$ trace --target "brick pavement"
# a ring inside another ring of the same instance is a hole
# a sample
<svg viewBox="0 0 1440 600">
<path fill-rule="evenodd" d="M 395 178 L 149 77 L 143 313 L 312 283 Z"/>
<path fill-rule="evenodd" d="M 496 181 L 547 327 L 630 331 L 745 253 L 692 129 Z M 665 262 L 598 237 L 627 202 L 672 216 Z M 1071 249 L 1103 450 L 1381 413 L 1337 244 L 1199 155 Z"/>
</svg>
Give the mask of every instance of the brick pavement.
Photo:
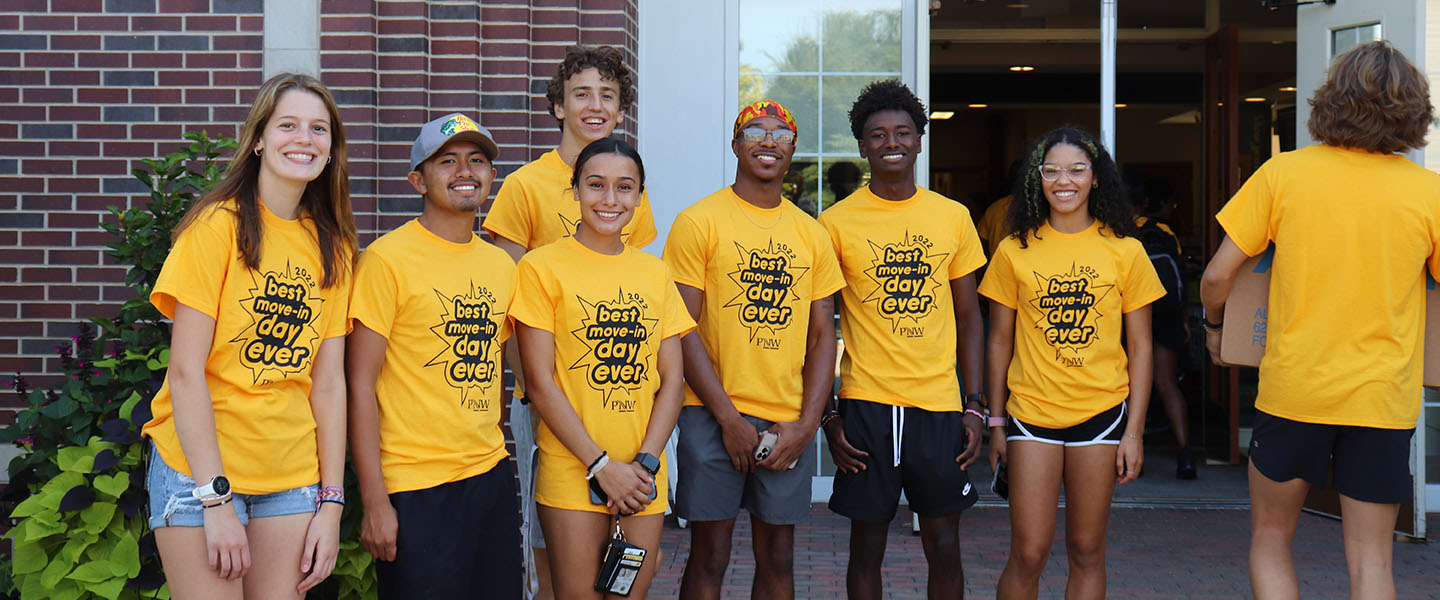
<svg viewBox="0 0 1440 600">
<path fill-rule="evenodd" d="M 1249 523 L 1247 511 L 1143 508 L 1115 508 L 1112 513 L 1109 541 L 1109 596 L 1113 598 L 1180 599 L 1231 599 L 1249 597 L 1247 566 Z M 814 504 L 810 522 L 796 528 L 796 598 L 843 598 L 849 523 L 820 504 Z M 1347 584 L 1339 522 L 1305 513 L 1297 533 L 1296 552 L 1303 598 L 1346 598 Z M 1008 550 L 1008 513 L 1004 507 L 981 507 L 966 511 L 961 530 L 968 598 L 991 598 Z M 924 599 L 925 565 L 919 537 L 910 533 L 908 509 L 903 508 L 891 528 L 884 569 L 886 599 Z M 1440 598 L 1440 543 L 1396 543 L 1395 550 L 1396 587 L 1401 599 Z M 678 528 L 671 519 L 664 530 L 662 567 L 652 587 L 652 598 L 676 598 L 689 546 L 689 532 Z M 755 567 L 750 548 L 748 516 L 739 518 L 723 598 L 747 598 Z M 1066 569 L 1063 556 L 1063 512 L 1055 547 L 1042 579 L 1042 598 L 1062 598 Z M 1440 515 L 1430 515 L 1429 531 L 1440 531 Z"/>
</svg>

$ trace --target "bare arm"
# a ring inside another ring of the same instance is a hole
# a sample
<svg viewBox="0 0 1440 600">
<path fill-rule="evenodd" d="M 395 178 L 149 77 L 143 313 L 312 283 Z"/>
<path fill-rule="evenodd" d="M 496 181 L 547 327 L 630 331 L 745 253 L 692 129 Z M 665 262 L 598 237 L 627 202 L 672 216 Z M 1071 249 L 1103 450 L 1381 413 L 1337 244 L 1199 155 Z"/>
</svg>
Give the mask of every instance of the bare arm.
<svg viewBox="0 0 1440 600">
<path fill-rule="evenodd" d="M 507 343 L 502 351 L 505 366 L 509 368 L 514 375 L 517 387 L 525 381 L 523 368 L 519 353 L 518 344 Z M 494 241 L 494 245 L 506 252 L 517 264 L 527 251 L 524 246 L 503 236 L 492 234 Z"/>
<path fill-rule="evenodd" d="M 950 281 L 957 333 L 957 355 L 965 393 L 978 393 L 984 391 L 984 380 L 982 374 L 984 366 L 984 324 L 980 313 L 975 274 L 971 273 Z M 965 425 L 967 443 L 961 455 L 956 458 L 966 469 L 978 458 L 983 424 L 978 417 L 968 413 L 961 417 Z M 966 408 L 982 409 L 987 407 L 971 407 L 967 401 Z"/>
<path fill-rule="evenodd" d="M 724 444 L 736 470 L 748 472 L 754 470 L 755 464 L 753 453 L 759 442 L 759 436 L 749 422 L 745 420 L 734 406 L 723 386 L 697 328 L 681 338 L 685 381 L 696 394 L 705 407 L 722 427 Z M 676 285 L 692 319 L 699 323 L 704 300 L 704 291 L 681 283 Z"/>
<path fill-rule="evenodd" d="M 1126 337 L 1126 351 L 1129 361 L 1129 395 L 1127 408 L 1128 416 L 1126 426 L 1117 455 L 1116 462 L 1118 483 L 1128 483 L 1139 476 L 1143 462 L 1143 445 L 1142 438 L 1153 378 L 1153 344 L 1151 334 L 1151 306 L 1147 305 L 1125 314 L 1123 320 Z"/>
<path fill-rule="evenodd" d="M 1226 237 L 1205 270 L 1201 282 L 1201 298 L 1206 320 L 1213 324 L 1223 324 L 1225 304 L 1237 273 L 1247 257 L 1232 240 Z M 1220 365 L 1220 348 L 1221 330 L 1206 328 L 1207 347 L 1215 364 Z"/>
<path fill-rule="evenodd" d="M 350 454 L 360 489 L 364 511 L 361 536 L 362 544 L 377 560 L 390 561 L 395 560 L 395 543 L 398 532 L 398 520 L 389 498 L 381 467 L 378 407 L 376 384 L 383 362 L 388 342 L 386 338 L 357 321 L 347 341 L 346 356 L 350 416 L 349 421 Z"/>
<path fill-rule="evenodd" d="M 1005 416 L 1008 399 L 1008 371 L 1013 358 L 1016 310 L 992 300 L 990 306 L 990 328 L 986 369 L 988 380 L 988 398 L 991 416 Z M 992 472 L 998 461 L 1004 461 L 1006 457 L 1005 427 L 992 427 L 990 439 L 990 459 Z"/>
<path fill-rule="evenodd" d="M 346 420 L 345 337 L 334 337 L 321 341 L 312 366 L 311 408 L 316 424 L 316 437 L 322 487 L 343 487 L 346 440 Z M 338 556 L 339 528 L 342 506 L 334 503 L 321 503 L 308 527 L 299 571 L 309 574 L 296 587 L 302 594 L 322 582 L 334 568 Z"/>
<path fill-rule="evenodd" d="M 199 310 L 176 303 L 171 345 L 171 361 L 166 375 L 170 386 L 176 434 L 194 480 L 201 485 L 224 473 L 218 442 L 214 411 L 205 376 L 205 365 L 213 343 L 215 320 Z M 244 576 L 251 564 L 246 534 L 234 510 L 204 510 L 204 525 L 208 564 L 223 579 L 234 580 Z"/>
<path fill-rule="evenodd" d="M 585 465 L 593 464 L 602 454 L 603 450 L 590 435 L 568 399 L 553 377 L 555 370 L 555 342 L 552 332 L 516 323 L 516 336 L 520 345 L 520 353 L 525 365 L 527 394 L 538 411 L 545 424 L 570 453 Z M 611 457 L 611 463 L 595 475 L 609 498 L 609 506 L 627 513 L 639 512 L 649 501 L 648 473 L 624 461 L 632 457 Z"/>
<path fill-rule="evenodd" d="M 657 362 L 660 378 L 660 386 L 657 392 L 640 451 L 657 457 L 661 455 L 675 427 L 683 402 L 684 368 L 680 336 L 672 336 L 661 341 Z"/>
<path fill-rule="evenodd" d="M 802 404 L 798 421 L 787 423 L 777 423 L 768 430 L 777 434 L 778 439 L 772 453 L 756 466 L 776 470 L 783 470 L 800 457 L 817 432 L 819 420 L 833 395 L 834 370 L 836 359 L 836 344 L 834 320 L 834 295 L 816 299 L 811 302 L 807 333 L 806 353 L 802 371 Z"/>
</svg>

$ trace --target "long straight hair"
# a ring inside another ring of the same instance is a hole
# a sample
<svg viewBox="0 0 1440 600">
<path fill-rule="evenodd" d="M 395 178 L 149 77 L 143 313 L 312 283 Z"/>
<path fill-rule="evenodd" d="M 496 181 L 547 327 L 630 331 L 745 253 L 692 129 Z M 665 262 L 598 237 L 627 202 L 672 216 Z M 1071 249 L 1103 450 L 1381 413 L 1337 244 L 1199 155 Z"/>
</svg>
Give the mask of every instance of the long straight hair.
<svg viewBox="0 0 1440 600">
<path fill-rule="evenodd" d="M 320 175 L 305 186 L 299 204 L 303 216 L 309 217 L 315 225 L 324 271 L 321 288 L 330 288 L 350 273 L 355 257 L 358 241 L 349 194 L 346 135 L 335 100 L 327 88 L 313 76 L 291 73 L 281 73 L 267 80 L 258 92 L 241 131 L 235 156 L 222 180 L 191 207 L 174 231 L 175 238 L 210 209 L 224 208 L 236 214 L 236 237 L 243 264 L 252 271 L 259 268 L 263 227 L 258 202 L 258 179 L 262 161 L 254 152 L 281 96 L 292 89 L 312 93 L 322 100 L 329 115 L 332 136 L 331 159 Z"/>
</svg>

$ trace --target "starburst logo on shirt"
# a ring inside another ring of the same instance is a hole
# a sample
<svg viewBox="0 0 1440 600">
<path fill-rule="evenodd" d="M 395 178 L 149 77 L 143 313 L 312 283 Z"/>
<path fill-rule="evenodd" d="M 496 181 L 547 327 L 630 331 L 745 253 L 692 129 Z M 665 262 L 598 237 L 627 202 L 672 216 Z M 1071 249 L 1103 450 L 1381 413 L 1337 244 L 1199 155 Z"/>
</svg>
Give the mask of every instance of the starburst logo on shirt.
<svg viewBox="0 0 1440 600">
<path fill-rule="evenodd" d="M 1095 307 L 1114 288 L 1113 284 L 1097 285 L 1098 273 L 1090 267 L 1078 266 L 1072 263 L 1070 272 L 1051 276 L 1034 273 L 1038 286 L 1035 298 L 1029 301 L 1043 315 L 1036 323 L 1036 328 L 1042 330 L 1045 340 L 1056 349 L 1056 360 L 1062 360 L 1062 353 L 1067 350 L 1074 354 L 1094 343 L 1097 338 L 1097 320 L 1103 316 Z"/>
<path fill-rule="evenodd" d="M 572 370 L 584 370 L 586 381 L 591 388 L 602 393 L 602 408 L 623 413 L 635 412 L 636 404 L 629 392 L 638 390 L 650 376 L 651 339 L 660 319 L 648 317 L 649 306 L 639 294 L 627 293 L 619 287 L 615 299 L 593 301 L 577 296 L 585 315 L 579 327 L 571 332 L 588 350 L 568 368 Z M 624 391 L 625 398 L 614 397 L 617 391 Z"/>
<path fill-rule="evenodd" d="M 749 249 L 735 241 L 740 260 L 736 270 L 727 275 L 740 287 L 740 292 L 726 303 L 723 308 L 737 307 L 740 323 L 749 329 L 751 341 L 763 329 L 775 334 L 789 326 L 793 320 L 794 309 L 793 304 L 801 298 L 793 289 L 795 283 L 810 267 L 796 265 L 796 254 L 785 244 L 770 240 L 764 248 Z"/>
<path fill-rule="evenodd" d="M 881 316 L 891 321 L 893 333 L 904 319 L 908 319 L 918 324 L 920 318 L 927 316 L 935 309 L 935 291 L 943 284 L 935 277 L 949 254 L 945 253 L 930 254 L 932 244 L 922 235 L 910 235 L 907 231 L 898 243 L 881 245 L 873 241 L 867 241 L 874 256 L 871 267 L 863 272 L 877 284 L 861 303 L 873 303 Z"/>
<path fill-rule="evenodd" d="M 317 284 L 304 268 L 290 266 L 288 260 L 283 270 L 260 273 L 250 271 L 253 285 L 248 296 L 238 301 L 253 322 L 229 342 L 240 344 L 240 362 L 252 371 L 254 383 L 261 385 L 280 380 L 308 369 L 315 353 L 319 332 L 313 327 L 324 299 L 311 295 Z"/>
<path fill-rule="evenodd" d="M 460 391 L 460 405 L 470 410 L 481 411 L 490 409 L 489 397 L 485 393 L 499 378 L 499 364 L 498 357 L 500 324 L 504 319 L 504 312 L 495 310 L 495 297 L 487 288 L 475 286 L 472 280 L 462 294 L 447 296 L 438 290 L 433 290 L 440 304 L 440 322 L 429 330 L 445 343 L 445 348 L 427 363 L 425 367 L 442 366 L 447 383 Z"/>
</svg>

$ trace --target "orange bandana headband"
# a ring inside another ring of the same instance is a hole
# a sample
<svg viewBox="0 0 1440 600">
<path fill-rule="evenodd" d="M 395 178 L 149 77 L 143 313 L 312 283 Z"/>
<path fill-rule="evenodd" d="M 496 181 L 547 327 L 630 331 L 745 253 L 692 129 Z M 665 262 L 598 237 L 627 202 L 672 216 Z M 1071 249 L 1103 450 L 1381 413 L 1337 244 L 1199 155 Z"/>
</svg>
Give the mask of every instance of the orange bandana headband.
<svg viewBox="0 0 1440 600">
<path fill-rule="evenodd" d="M 737 135 L 744 124 L 752 120 L 763 117 L 773 117 L 779 119 L 792 131 L 798 132 L 795 121 L 789 110 L 779 103 L 771 100 L 760 100 L 749 105 L 741 110 L 735 121 L 733 135 Z"/>
</svg>

